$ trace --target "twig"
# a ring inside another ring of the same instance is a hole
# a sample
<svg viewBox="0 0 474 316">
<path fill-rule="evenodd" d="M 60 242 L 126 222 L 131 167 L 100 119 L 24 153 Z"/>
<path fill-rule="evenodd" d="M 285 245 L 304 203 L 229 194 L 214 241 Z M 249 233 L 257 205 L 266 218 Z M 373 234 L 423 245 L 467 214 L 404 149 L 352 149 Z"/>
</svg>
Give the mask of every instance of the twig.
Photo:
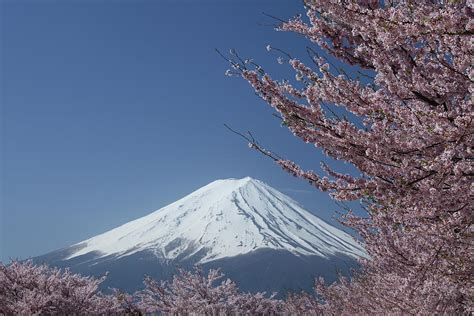
<svg viewBox="0 0 474 316">
<path fill-rule="evenodd" d="M 233 129 L 226 124 L 223 125 L 230 131 L 248 141 L 251 148 L 255 149 L 270 158 L 275 161 L 284 160 L 278 154 L 274 153 L 271 151 L 267 150 L 258 144 L 258 143 L 250 132 L 250 131 L 247 132 L 248 136 L 237 131 Z"/>
</svg>

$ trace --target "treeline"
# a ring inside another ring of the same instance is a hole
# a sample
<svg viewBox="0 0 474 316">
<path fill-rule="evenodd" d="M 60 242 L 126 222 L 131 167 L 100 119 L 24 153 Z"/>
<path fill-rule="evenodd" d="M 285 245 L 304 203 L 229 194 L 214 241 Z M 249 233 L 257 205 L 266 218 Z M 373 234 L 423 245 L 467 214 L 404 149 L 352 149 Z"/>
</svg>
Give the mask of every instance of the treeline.
<svg viewBox="0 0 474 316">
<path fill-rule="evenodd" d="M 0 264 L 0 315 L 49 315 L 53 314 L 68 315 L 115 315 L 119 314 L 140 315 L 151 314 L 170 315 L 278 315 L 303 314 L 314 315 L 322 313 L 315 298 L 308 294 L 292 294 L 286 300 L 274 299 L 275 294 L 271 295 L 264 293 L 241 293 L 233 281 L 224 278 L 223 274 L 217 270 L 210 270 L 206 275 L 198 267 L 193 271 L 180 270 L 170 281 L 158 281 L 148 277 L 144 278 L 144 289 L 132 294 L 126 293 L 117 289 L 111 289 L 111 294 L 104 294 L 98 288 L 106 277 L 98 278 L 81 276 L 70 271 L 42 265 L 36 265 L 29 261 L 14 261 L 7 265 Z"/>
</svg>

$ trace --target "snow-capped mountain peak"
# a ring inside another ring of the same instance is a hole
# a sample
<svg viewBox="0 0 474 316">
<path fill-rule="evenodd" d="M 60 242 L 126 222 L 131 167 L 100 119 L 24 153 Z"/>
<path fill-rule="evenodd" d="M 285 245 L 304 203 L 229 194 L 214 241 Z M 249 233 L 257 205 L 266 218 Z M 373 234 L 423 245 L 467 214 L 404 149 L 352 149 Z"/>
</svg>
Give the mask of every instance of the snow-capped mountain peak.
<svg viewBox="0 0 474 316">
<path fill-rule="evenodd" d="M 140 251 L 147 250 L 151 251 L 157 256 L 164 259 L 172 259 L 190 257 L 199 253 L 201 263 L 223 258 L 246 254 L 259 249 L 272 249 L 285 250 L 297 255 L 312 255 L 327 257 L 338 254 L 353 257 L 366 256 L 364 249 L 349 235 L 325 222 L 302 208 L 297 202 L 258 180 L 247 177 L 242 179 L 233 179 L 217 180 L 170 204 L 148 215 L 77 244 L 72 249 L 76 249 L 67 259 L 73 258 L 93 252 L 101 257 L 112 255 L 119 257 L 127 256 Z"/>
</svg>

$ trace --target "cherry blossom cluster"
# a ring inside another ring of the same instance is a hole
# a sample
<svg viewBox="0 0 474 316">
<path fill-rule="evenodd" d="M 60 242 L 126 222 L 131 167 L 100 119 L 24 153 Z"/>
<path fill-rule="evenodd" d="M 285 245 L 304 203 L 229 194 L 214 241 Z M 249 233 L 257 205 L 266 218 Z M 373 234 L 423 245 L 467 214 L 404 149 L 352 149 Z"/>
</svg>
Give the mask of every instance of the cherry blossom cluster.
<svg viewBox="0 0 474 316">
<path fill-rule="evenodd" d="M 269 295 L 262 293 L 244 293 L 239 291 L 235 283 L 228 279 L 224 279 L 224 274 L 217 270 L 211 270 L 206 274 L 197 266 L 193 271 L 179 270 L 170 281 L 158 281 L 146 276 L 144 282 L 144 289 L 132 294 L 115 289 L 111 289 L 111 294 L 103 294 L 99 290 L 99 286 L 106 278 L 84 277 L 66 270 L 62 270 L 44 265 L 36 265 L 29 261 L 14 261 L 7 265 L 0 264 L 0 315 L 139 315 L 284 315 L 292 315 L 305 313 L 314 314 L 317 309 L 316 301 L 310 294 L 292 295 L 286 300 L 275 299 L 276 293 Z"/>
<path fill-rule="evenodd" d="M 142 311 L 149 313 L 153 313 L 157 311 L 168 314 L 179 315 L 197 314 L 198 315 L 236 315 L 240 314 L 249 315 L 274 315 L 282 312 L 282 302 L 273 298 L 273 296 L 268 297 L 263 293 L 252 294 L 239 292 L 235 283 L 229 279 L 222 280 L 224 276 L 219 270 L 210 270 L 208 274 L 204 275 L 201 269 L 196 268 L 195 271 L 190 271 L 180 270 L 173 278 L 171 282 L 159 282 L 150 278 L 145 279 L 146 288 L 137 294 L 140 301 L 138 305 Z"/>
<path fill-rule="evenodd" d="M 284 123 L 294 135 L 324 151 L 331 158 L 349 162 L 361 172 L 360 176 L 339 173 L 324 165 L 325 176 L 301 168 L 297 163 L 277 157 L 256 143 L 251 143 L 251 147 L 272 157 L 285 170 L 308 181 L 318 189 L 329 192 L 333 198 L 343 201 L 360 201 L 369 214 L 367 219 L 349 213 L 343 218 L 345 224 L 356 229 L 362 237 L 371 259 L 361 261 L 364 270 L 351 281 L 346 280 L 327 288 L 318 283 L 318 289 L 327 302 L 321 306 L 329 313 L 367 313 L 371 312 L 416 313 L 464 313 L 473 311 L 474 286 L 472 277 L 473 257 L 472 239 L 473 233 L 474 109 L 472 97 L 474 74 L 473 60 L 474 52 L 474 5 L 472 1 L 374 1 L 307 0 L 307 18 L 299 16 L 278 26 L 278 30 L 299 33 L 320 48 L 321 54 L 310 54 L 310 64 L 291 57 L 287 62 L 296 72 L 296 83 L 276 80 L 260 69 L 233 62 L 233 68 L 252 85 L 259 96 L 276 110 Z M 345 70 L 333 66 L 329 59 L 320 56 L 331 56 L 346 64 Z"/>
<path fill-rule="evenodd" d="M 119 305 L 113 297 L 101 294 L 98 289 L 104 278 L 97 279 L 90 277 L 85 277 L 72 273 L 68 270 L 62 270 L 42 265 L 35 265 L 30 261 L 24 262 L 14 261 L 8 265 L 0 264 L 0 315 L 32 315 L 45 314 L 49 315 L 58 314 L 66 315 L 75 314 L 105 314 L 119 311 Z"/>
</svg>

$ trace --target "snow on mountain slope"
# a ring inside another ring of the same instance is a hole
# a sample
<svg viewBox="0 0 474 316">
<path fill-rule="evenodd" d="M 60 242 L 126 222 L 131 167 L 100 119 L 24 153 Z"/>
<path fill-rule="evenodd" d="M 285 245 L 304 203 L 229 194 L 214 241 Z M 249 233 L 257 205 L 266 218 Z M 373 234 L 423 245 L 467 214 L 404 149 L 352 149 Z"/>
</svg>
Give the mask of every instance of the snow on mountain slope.
<svg viewBox="0 0 474 316">
<path fill-rule="evenodd" d="M 200 263 L 248 253 L 258 249 L 279 249 L 289 251 L 296 255 L 315 255 L 323 257 L 340 254 L 352 257 L 366 256 L 364 249 L 349 235 L 325 222 L 302 208 L 295 201 L 260 181 L 247 177 L 242 179 L 217 180 L 199 189 L 185 197 L 148 215 L 77 244 L 72 247 L 79 250 L 72 253 L 67 259 L 94 252 L 101 257 L 112 255 L 119 257 L 126 256 L 144 250 L 150 250 L 159 258 L 170 259 L 190 257 L 198 253 L 205 254 Z"/>
</svg>

